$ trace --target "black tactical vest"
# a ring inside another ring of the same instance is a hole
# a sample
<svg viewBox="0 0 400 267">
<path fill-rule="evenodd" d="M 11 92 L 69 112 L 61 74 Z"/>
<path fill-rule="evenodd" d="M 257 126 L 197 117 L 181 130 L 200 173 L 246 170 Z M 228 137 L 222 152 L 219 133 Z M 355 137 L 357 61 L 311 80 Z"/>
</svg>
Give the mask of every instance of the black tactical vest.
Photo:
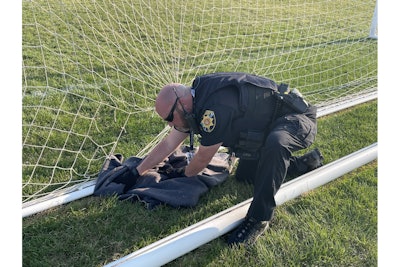
<svg viewBox="0 0 400 267">
<path fill-rule="evenodd" d="M 196 103 L 202 103 L 202 101 L 206 101 L 212 94 L 222 88 L 230 87 L 239 91 L 240 97 L 240 107 L 239 107 L 242 111 L 246 111 L 248 107 L 249 103 L 249 92 L 248 87 L 255 87 L 267 89 L 276 92 L 278 88 L 277 84 L 273 81 L 267 78 L 262 77 L 250 74 L 237 72 L 223 72 L 221 73 L 214 73 L 208 74 L 201 76 L 196 77 L 192 85 L 192 89 L 197 90 L 195 89 L 201 88 L 201 93 L 196 94 Z"/>
<path fill-rule="evenodd" d="M 225 140 L 229 140 L 224 146 L 230 146 L 235 144 L 239 138 L 240 134 L 247 131 L 256 131 L 265 132 L 270 124 L 273 117 L 277 101 L 274 95 L 278 89 L 278 85 L 273 81 L 267 78 L 257 76 L 245 73 L 214 73 L 196 77 L 191 88 L 195 90 L 194 107 L 194 113 L 199 124 L 204 111 L 203 106 L 208 101 L 214 101 L 217 95 L 221 104 L 224 104 L 224 94 L 229 93 L 229 90 L 234 90 L 238 97 L 238 105 L 235 105 L 236 110 L 235 115 L 230 125 L 229 134 Z M 222 94 L 216 92 L 224 92 Z"/>
</svg>

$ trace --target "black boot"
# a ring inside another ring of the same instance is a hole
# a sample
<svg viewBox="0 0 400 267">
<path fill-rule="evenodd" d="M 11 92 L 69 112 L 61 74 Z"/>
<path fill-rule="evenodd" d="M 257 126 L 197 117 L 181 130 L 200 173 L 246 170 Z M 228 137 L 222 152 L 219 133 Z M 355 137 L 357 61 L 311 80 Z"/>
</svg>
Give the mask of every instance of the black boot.
<svg viewBox="0 0 400 267">
<path fill-rule="evenodd" d="M 269 225 L 269 221 L 258 221 L 253 218 L 248 218 L 246 217 L 244 221 L 236 228 L 230 236 L 228 240 L 228 245 L 232 247 L 233 246 L 243 244 L 247 246 L 254 244 L 260 235 L 262 235 Z"/>
<path fill-rule="evenodd" d="M 305 165 L 306 165 L 306 172 L 312 171 L 313 170 L 323 165 L 323 161 L 324 159 L 321 153 L 318 148 L 315 148 L 315 149 L 307 153 L 300 157 L 299 158 L 298 160 Z"/>
<path fill-rule="evenodd" d="M 288 172 L 289 175 L 301 175 L 313 170 L 323 165 L 323 161 L 324 159 L 321 153 L 318 148 L 315 148 L 315 149 L 307 153 L 300 157 L 292 157 Z"/>
</svg>

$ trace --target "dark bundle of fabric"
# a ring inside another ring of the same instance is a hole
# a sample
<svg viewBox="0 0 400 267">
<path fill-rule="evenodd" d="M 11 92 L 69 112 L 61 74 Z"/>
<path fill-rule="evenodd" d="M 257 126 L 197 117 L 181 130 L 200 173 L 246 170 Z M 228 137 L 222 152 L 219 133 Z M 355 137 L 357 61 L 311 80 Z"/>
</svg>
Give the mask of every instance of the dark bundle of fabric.
<svg viewBox="0 0 400 267">
<path fill-rule="evenodd" d="M 131 169 L 137 166 L 143 158 L 131 157 L 124 161 L 121 154 L 112 155 L 107 158 L 99 174 L 94 191 L 94 196 L 105 196 L 118 195 L 119 200 L 141 201 L 145 203 L 147 208 L 151 209 L 160 204 L 167 204 L 174 207 L 194 207 L 198 203 L 200 196 L 207 192 L 212 187 L 222 183 L 226 180 L 230 173 L 232 162 L 229 153 L 217 153 L 213 158 L 209 165 L 199 175 L 188 177 L 182 177 L 176 176 L 177 172 L 176 169 L 184 167 L 188 164 L 186 154 L 188 151 L 186 146 L 175 152 L 165 161 L 136 180 L 130 179 L 131 173 Z"/>
</svg>

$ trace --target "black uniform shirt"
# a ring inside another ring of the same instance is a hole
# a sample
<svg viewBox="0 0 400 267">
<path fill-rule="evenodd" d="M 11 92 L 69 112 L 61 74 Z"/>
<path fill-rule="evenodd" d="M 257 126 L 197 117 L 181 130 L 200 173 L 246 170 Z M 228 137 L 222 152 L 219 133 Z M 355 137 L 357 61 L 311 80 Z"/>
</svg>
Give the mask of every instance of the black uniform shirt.
<svg viewBox="0 0 400 267">
<path fill-rule="evenodd" d="M 275 99 L 269 97 L 272 90 L 276 88 L 276 84 L 270 79 L 256 76 L 244 73 L 215 73 L 197 77 L 194 81 L 192 88 L 195 92 L 194 103 L 194 111 L 198 125 L 199 125 L 201 138 L 200 143 L 205 146 L 208 146 L 223 142 L 223 146 L 232 147 L 238 142 L 240 131 L 253 130 L 264 130 L 269 122 L 275 105 Z M 260 88 L 259 95 L 251 96 L 259 101 L 249 104 L 248 86 Z M 266 96 L 265 92 L 270 92 Z"/>
<path fill-rule="evenodd" d="M 200 143 L 205 146 L 208 146 L 223 142 L 223 145 L 228 147 L 234 143 L 237 136 L 237 132 L 234 128 L 234 119 L 238 117 L 240 113 L 237 108 L 238 106 L 238 91 L 227 88 L 214 93 L 199 109 L 198 122 L 199 120 L 201 138 Z"/>
</svg>

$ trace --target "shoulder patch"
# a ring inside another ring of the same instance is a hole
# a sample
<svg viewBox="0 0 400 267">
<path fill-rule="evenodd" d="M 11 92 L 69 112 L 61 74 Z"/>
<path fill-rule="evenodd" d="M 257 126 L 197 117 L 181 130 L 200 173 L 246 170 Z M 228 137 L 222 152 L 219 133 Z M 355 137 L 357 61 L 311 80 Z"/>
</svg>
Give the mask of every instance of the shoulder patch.
<svg viewBox="0 0 400 267">
<path fill-rule="evenodd" d="M 210 110 L 206 110 L 204 113 L 200 124 L 203 130 L 203 131 L 208 132 L 208 133 L 213 131 L 216 125 L 216 119 L 214 111 Z"/>
</svg>

